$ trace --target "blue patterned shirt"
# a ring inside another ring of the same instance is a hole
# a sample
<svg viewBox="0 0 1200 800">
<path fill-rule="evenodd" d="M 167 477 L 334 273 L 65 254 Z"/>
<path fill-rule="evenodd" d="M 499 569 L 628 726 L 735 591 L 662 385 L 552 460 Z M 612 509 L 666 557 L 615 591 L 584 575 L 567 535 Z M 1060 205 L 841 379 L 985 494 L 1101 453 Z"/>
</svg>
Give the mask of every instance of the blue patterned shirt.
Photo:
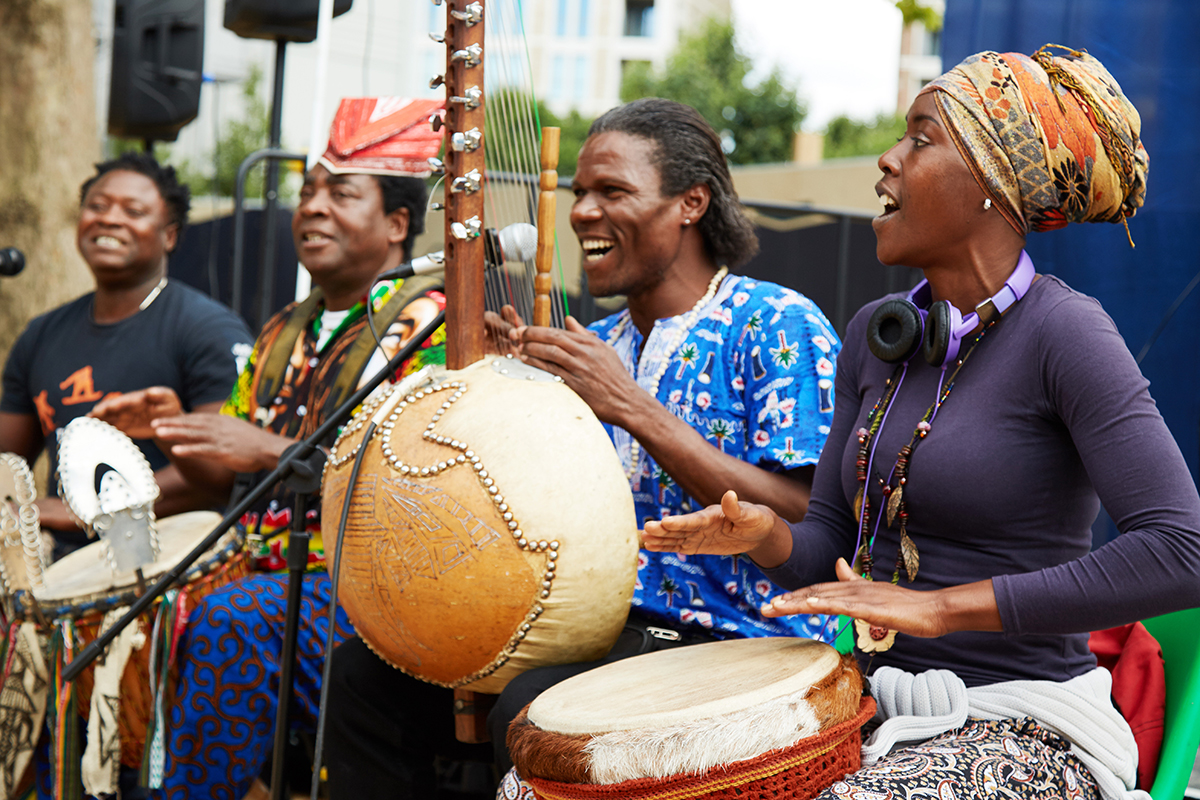
<svg viewBox="0 0 1200 800">
<path fill-rule="evenodd" d="M 645 343 L 626 310 L 590 325 L 590 329 L 614 347 L 632 376 L 674 415 L 685 421 L 722 452 L 774 472 L 816 464 L 832 420 L 835 361 L 840 344 L 832 326 L 814 303 L 799 293 L 777 285 L 729 275 L 687 331 L 681 331 L 689 315 L 657 320 Z M 684 555 L 641 551 L 633 604 L 644 615 L 681 630 L 696 626 L 723 638 L 787 635 L 815 638 L 822 633 L 823 617 L 801 615 L 769 620 L 759 615 L 758 606 L 782 592 L 745 556 Z M 700 510 L 704 506 L 686 494 L 657 463 L 639 448 L 637 466 L 630 481 L 640 526 L 648 520 Z M 622 428 L 605 425 L 624 466 L 630 468 L 632 437 Z M 822 634 L 830 640 L 834 625 Z"/>
</svg>

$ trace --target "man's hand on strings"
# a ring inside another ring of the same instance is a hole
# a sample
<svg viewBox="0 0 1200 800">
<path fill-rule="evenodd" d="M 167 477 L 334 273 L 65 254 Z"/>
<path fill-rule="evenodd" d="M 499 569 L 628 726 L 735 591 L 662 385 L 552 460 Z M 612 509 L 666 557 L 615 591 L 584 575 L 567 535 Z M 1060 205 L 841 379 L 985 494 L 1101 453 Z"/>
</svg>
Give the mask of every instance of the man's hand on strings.
<svg viewBox="0 0 1200 800">
<path fill-rule="evenodd" d="M 156 386 L 104 399 L 93 408 L 89 415 L 112 425 L 133 439 L 151 439 L 155 434 L 152 425 L 153 420 L 181 415 L 183 411 L 180 399 L 172 388 L 162 386 Z"/>
<path fill-rule="evenodd" d="M 646 522 L 642 537 L 642 547 L 652 551 L 691 554 L 699 553 L 720 555 L 753 554 L 770 539 L 779 520 L 775 513 L 765 506 L 739 501 L 735 492 L 731 490 L 722 495 L 720 504 L 710 506 L 700 511 Z"/>
<path fill-rule="evenodd" d="M 565 330 L 547 327 L 525 326 L 516 328 L 515 337 L 520 344 L 519 353 L 523 362 L 558 376 L 583 399 L 601 421 L 630 428 L 627 422 L 632 402 L 638 394 L 644 394 L 630 375 L 612 347 L 601 340 L 572 317 L 567 316 Z"/>
<path fill-rule="evenodd" d="M 266 431 L 247 421 L 229 415 L 196 413 L 156 420 L 152 423 L 155 439 L 170 445 L 171 455 L 185 459 L 201 459 L 215 461 L 236 472 L 254 472 L 275 467 L 281 454 L 294 440 Z"/>
<path fill-rule="evenodd" d="M 513 306 L 507 304 L 502 306 L 499 314 L 492 311 L 485 311 L 484 320 L 487 344 L 489 351 L 500 355 L 517 354 L 520 341 L 515 331 L 526 325 Z"/>
<path fill-rule="evenodd" d="M 889 581 L 870 581 L 855 573 L 845 559 L 839 558 L 836 564 L 837 582 L 817 584 L 778 596 L 760 608 L 765 617 L 777 617 L 795 614 L 842 614 L 882 628 L 920 637 L 936 637 L 963 630 L 1000 631 L 1002 627 L 990 580 L 932 591 L 918 591 L 893 584 Z"/>
</svg>

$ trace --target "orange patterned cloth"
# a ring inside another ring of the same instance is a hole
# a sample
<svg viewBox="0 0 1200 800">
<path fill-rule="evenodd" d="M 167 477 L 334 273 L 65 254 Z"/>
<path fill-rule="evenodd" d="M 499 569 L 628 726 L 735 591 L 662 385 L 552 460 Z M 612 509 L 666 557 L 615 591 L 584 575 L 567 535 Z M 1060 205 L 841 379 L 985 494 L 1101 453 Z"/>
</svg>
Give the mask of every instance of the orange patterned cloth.
<svg viewBox="0 0 1200 800">
<path fill-rule="evenodd" d="M 941 115 L 980 186 L 1018 233 L 1061 228 L 1069 222 L 1123 222 L 1143 204 L 1149 159 L 1140 139 L 1140 116 L 1103 64 L 1086 53 L 1048 44 L 1033 54 L 983 52 L 971 56 L 924 88 L 923 92 L 933 91 Z"/>
<path fill-rule="evenodd" d="M 426 177 L 432 174 L 428 159 L 437 155 L 442 145 L 445 134 L 434 129 L 430 123 L 433 116 L 444 116 L 445 100 L 429 100 L 394 97 L 346 98 L 341 101 L 331 127 L 328 147 L 319 161 L 334 174 L 351 173 Z"/>
</svg>

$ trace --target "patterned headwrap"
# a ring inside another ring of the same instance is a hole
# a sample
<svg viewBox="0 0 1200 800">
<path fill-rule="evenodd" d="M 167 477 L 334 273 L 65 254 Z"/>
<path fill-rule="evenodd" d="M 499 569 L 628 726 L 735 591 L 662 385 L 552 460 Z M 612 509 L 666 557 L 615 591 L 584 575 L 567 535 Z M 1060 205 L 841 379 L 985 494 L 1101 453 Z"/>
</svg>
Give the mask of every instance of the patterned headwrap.
<svg viewBox="0 0 1200 800">
<path fill-rule="evenodd" d="M 331 127 L 328 147 L 319 162 L 334 174 L 353 173 L 426 177 L 432 173 L 427 159 L 437 155 L 445 136 L 430 125 L 431 116 L 443 114 L 444 100 L 425 100 L 394 97 L 348 98 L 341 101 Z"/>
<path fill-rule="evenodd" d="M 1033 54 L 983 52 L 972 56 L 925 87 L 921 93 L 933 91 L 939 111 L 976 180 L 1011 225 L 1020 233 L 1061 228 L 1069 222 L 1124 222 L 1143 204 L 1149 158 L 1140 140 L 1140 116 L 1103 65 L 1089 54 L 1048 44 Z M 1051 54 L 1050 47 L 1064 50 L 1062 55 Z"/>
</svg>

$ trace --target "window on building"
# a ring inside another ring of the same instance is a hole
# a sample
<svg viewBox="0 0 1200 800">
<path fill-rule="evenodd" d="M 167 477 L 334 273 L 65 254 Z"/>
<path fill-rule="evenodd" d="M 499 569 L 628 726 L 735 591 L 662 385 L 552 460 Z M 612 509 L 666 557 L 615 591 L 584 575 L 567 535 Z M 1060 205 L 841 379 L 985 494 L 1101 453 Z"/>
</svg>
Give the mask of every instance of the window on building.
<svg viewBox="0 0 1200 800">
<path fill-rule="evenodd" d="M 556 35 L 563 36 L 567 35 L 568 0 L 557 0 L 556 31 Z"/>
<path fill-rule="evenodd" d="M 588 79 L 589 79 L 588 60 L 586 56 L 581 55 L 576 57 L 574 68 L 572 100 L 577 104 L 583 101 L 586 96 Z"/>
<path fill-rule="evenodd" d="M 565 58 L 561 55 L 555 55 L 552 60 L 552 71 L 550 92 L 549 95 L 551 100 L 563 100 L 565 91 Z"/>
<path fill-rule="evenodd" d="M 578 35 L 585 38 L 588 34 L 589 0 L 579 0 L 579 14 Z"/>
<path fill-rule="evenodd" d="M 923 54 L 930 56 L 941 56 L 941 31 L 931 31 L 926 28 L 924 42 Z"/>
<path fill-rule="evenodd" d="M 654 0 L 626 0 L 625 4 L 626 8 L 624 35 L 629 36 L 648 37 L 653 36 L 653 24 Z"/>
</svg>

